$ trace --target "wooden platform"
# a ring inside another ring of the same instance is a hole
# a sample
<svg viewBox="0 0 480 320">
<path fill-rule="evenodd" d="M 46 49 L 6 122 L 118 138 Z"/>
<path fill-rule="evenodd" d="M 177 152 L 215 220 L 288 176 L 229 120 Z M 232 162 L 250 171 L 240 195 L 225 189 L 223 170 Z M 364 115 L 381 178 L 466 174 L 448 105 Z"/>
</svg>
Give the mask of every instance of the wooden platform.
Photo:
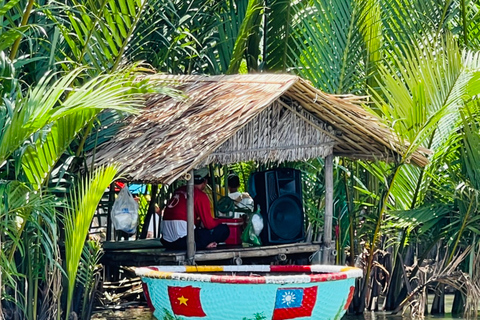
<svg viewBox="0 0 480 320">
<path fill-rule="evenodd" d="M 195 255 L 195 262 L 199 264 L 246 264 L 252 262 L 260 262 L 265 263 L 278 261 L 283 262 L 290 260 L 304 260 L 304 263 L 309 264 L 308 259 L 316 252 L 320 250 L 320 243 L 295 243 L 291 244 L 284 244 L 255 247 L 248 247 L 220 246 L 214 249 L 197 251 Z M 142 266 L 167 264 L 168 265 L 180 265 L 185 263 L 185 251 L 166 251 L 158 239 L 114 242 L 105 242 L 104 247 L 105 253 L 101 261 L 106 266 Z"/>
</svg>

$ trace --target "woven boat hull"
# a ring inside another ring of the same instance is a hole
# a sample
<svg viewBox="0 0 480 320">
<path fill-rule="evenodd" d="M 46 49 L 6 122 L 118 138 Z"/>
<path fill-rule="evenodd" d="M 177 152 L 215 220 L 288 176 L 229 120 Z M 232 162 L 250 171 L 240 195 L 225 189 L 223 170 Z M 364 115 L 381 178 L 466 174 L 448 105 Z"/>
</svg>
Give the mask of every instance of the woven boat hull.
<svg viewBox="0 0 480 320">
<path fill-rule="evenodd" d="M 355 278 L 361 276 L 361 270 L 349 267 L 347 272 L 316 273 L 294 272 L 290 275 L 284 271 L 279 275 L 257 276 L 252 271 L 251 276 L 224 275 L 216 276 L 215 272 L 198 274 L 178 273 L 167 271 L 160 271 L 162 267 L 153 268 L 141 268 L 136 272 L 143 278 L 145 294 L 155 317 L 162 320 L 171 316 L 175 316 L 179 319 L 239 320 L 254 319 L 282 320 L 287 319 L 340 319 L 345 312 L 353 296 Z M 258 268 L 263 266 L 250 266 Z M 311 268 L 304 265 L 305 269 Z"/>
</svg>

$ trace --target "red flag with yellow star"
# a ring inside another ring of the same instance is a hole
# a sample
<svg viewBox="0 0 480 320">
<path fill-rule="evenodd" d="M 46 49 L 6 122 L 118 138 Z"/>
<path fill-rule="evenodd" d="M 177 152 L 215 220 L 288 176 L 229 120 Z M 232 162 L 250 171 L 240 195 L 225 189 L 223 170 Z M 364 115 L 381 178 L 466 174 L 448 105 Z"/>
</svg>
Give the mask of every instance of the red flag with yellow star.
<svg viewBox="0 0 480 320">
<path fill-rule="evenodd" d="M 174 287 L 168 286 L 168 293 L 173 313 L 176 315 L 181 315 L 189 317 L 204 317 L 206 316 L 201 305 L 200 296 L 200 288 L 196 288 L 191 286 L 183 287 Z"/>
</svg>

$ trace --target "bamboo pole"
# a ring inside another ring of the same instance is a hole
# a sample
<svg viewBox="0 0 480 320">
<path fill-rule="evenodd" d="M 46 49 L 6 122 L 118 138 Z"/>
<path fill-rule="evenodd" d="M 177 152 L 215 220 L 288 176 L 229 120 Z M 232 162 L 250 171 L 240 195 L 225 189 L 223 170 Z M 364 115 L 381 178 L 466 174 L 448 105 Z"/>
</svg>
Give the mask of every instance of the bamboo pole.
<svg viewBox="0 0 480 320">
<path fill-rule="evenodd" d="M 190 179 L 188 180 L 187 189 L 188 196 L 187 197 L 187 254 L 186 259 L 188 264 L 193 265 L 194 263 L 195 246 L 194 231 L 194 171 L 193 168 L 190 172 Z"/>
<path fill-rule="evenodd" d="M 322 264 L 332 264 L 332 250 L 331 246 L 332 238 L 333 208 L 333 155 L 328 155 L 325 159 L 325 164 L 324 168 L 325 172 L 325 207 L 324 224 L 323 247 L 323 253 Z"/>
<path fill-rule="evenodd" d="M 113 182 L 110 184 L 108 196 L 107 215 L 107 229 L 106 240 L 108 241 L 113 240 L 111 239 L 116 240 L 114 234 L 113 222 L 111 218 L 113 204 L 115 200 L 115 183 Z"/>
<path fill-rule="evenodd" d="M 218 200 L 217 195 L 216 183 L 215 176 L 215 171 L 214 173 L 215 168 L 214 168 L 213 164 L 209 164 L 209 171 L 211 183 L 212 191 L 212 196 L 214 213 L 214 217 L 216 217 L 218 212 L 217 205 Z"/>
<path fill-rule="evenodd" d="M 158 186 L 159 185 L 156 184 L 152 185 L 150 202 L 148 207 L 146 216 L 144 220 L 144 223 L 142 227 L 142 231 L 140 235 L 140 239 L 146 239 L 151 221 L 152 221 L 154 228 L 154 232 L 153 237 L 156 238 L 159 236 L 156 232 L 157 228 L 157 219 L 158 219 L 155 206 L 157 197 L 158 190 Z M 152 220 L 153 217 L 153 222 Z"/>
</svg>

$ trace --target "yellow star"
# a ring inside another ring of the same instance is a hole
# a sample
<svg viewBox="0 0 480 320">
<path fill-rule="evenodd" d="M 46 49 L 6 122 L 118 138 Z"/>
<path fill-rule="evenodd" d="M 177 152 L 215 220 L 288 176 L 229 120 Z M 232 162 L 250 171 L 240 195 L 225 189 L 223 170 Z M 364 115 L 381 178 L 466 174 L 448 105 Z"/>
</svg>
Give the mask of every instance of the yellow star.
<svg viewBox="0 0 480 320">
<path fill-rule="evenodd" d="M 183 304 L 187 306 L 187 301 L 190 300 L 186 298 L 182 295 L 181 297 L 177 298 L 180 302 L 180 305 Z"/>
</svg>

